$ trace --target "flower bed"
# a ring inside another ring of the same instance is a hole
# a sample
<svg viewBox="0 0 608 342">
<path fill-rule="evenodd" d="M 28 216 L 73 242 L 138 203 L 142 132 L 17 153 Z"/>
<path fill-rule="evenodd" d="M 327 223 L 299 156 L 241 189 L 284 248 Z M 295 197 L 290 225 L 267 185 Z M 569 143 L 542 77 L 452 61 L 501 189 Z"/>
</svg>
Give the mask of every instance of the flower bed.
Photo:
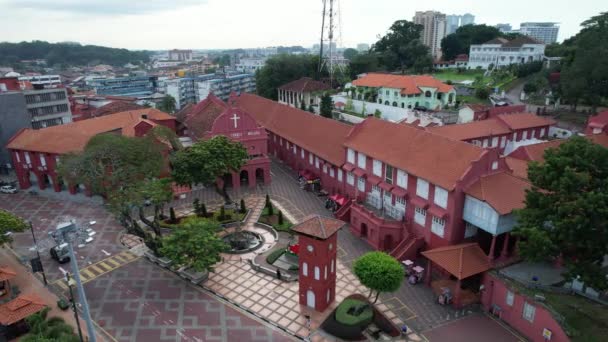
<svg viewBox="0 0 608 342">
<path fill-rule="evenodd" d="M 271 265 L 285 253 L 285 249 L 281 248 L 272 252 L 266 257 L 266 261 Z"/>
<path fill-rule="evenodd" d="M 171 223 L 170 219 L 160 221 L 160 226 L 164 228 L 168 228 L 172 229 L 186 223 L 191 220 L 204 219 L 210 220 L 216 222 L 220 224 L 225 224 L 244 220 L 248 212 L 242 214 L 239 210 L 225 209 L 225 217 L 220 221 L 220 211 L 212 212 L 208 213 L 207 217 L 199 217 L 194 214 L 177 218 L 175 223 Z"/>
<path fill-rule="evenodd" d="M 278 209 L 274 208 L 273 214 L 269 215 L 268 208 L 264 208 L 258 220 L 260 222 L 271 226 L 278 231 L 290 232 L 293 225 L 284 215 L 283 217 L 283 223 L 279 225 L 279 220 Z"/>
</svg>

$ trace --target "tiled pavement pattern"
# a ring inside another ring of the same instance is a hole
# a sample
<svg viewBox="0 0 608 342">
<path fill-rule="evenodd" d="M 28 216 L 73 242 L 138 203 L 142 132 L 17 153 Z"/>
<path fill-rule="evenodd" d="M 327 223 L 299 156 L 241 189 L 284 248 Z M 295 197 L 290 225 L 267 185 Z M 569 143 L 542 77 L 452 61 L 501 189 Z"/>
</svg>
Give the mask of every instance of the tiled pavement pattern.
<svg viewBox="0 0 608 342">
<path fill-rule="evenodd" d="M 99 324 L 118 341 L 291 341 L 290 337 L 238 311 L 209 294 L 178 277 L 174 274 L 158 267 L 142 257 L 124 266 L 85 284 L 85 289 L 89 300 L 92 315 Z"/>
<path fill-rule="evenodd" d="M 368 291 L 348 269 L 338 261 L 337 266 L 336 301 L 322 314 L 312 312 L 298 303 L 298 282 L 282 282 L 271 276 L 253 271 L 246 262 L 225 262 L 217 266 L 214 272 L 204 284 L 205 287 L 256 314 L 286 329 L 291 333 L 303 338 L 309 336 L 321 335 L 315 331 L 318 326 L 331 311 L 347 296 L 354 293 L 366 294 Z M 402 316 L 412 317 L 413 313 L 402 303 L 389 301 L 378 305 L 379 309 L 398 326 L 403 325 Z M 403 341 L 423 341 L 422 337 L 411 331 Z M 312 315 L 312 332 L 306 326 L 305 314 Z"/>
</svg>

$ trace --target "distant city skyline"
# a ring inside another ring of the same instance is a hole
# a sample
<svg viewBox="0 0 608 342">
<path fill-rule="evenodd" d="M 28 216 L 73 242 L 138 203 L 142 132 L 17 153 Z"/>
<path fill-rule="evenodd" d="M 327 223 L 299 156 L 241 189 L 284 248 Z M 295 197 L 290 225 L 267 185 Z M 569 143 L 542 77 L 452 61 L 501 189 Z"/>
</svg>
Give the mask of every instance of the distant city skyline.
<svg viewBox="0 0 608 342">
<path fill-rule="evenodd" d="M 321 13 L 321 1 L 273 0 L 246 1 L 242 0 L 150 0 L 143 2 L 116 0 L 88 0 L 84 2 L 77 0 L 0 0 L 0 23 L 1 41 L 13 42 L 39 40 L 54 42 L 71 41 L 80 43 L 132 49 L 165 50 L 174 48 L 201 49 L 221 49 L 300 45 L 308 48 L 319 42 Z M 416 5 L 398 0 L 382 0 L 375 2 L 360 0 L 339 1 L 341 17 L 336 19 L 342 26 L 336 33 L 339 47 L 356 47 L 359 43 L 374 44 L 378 35 L 384 35 L 394 20 L 411 20 L 416 11 L 435 10 L 447 15 L 470 13 L 475 15 L 475 23 L 493 26 L 499 23 L 510 23 L 514 28 L 523 22 L 560 22 L 559 42 L 580 31 L 580 23 L 601 12 L 598 1 L 580 0 L 574 7 L 566 0 L 551 1 L 551 6 L 537 2 L 514 0 L 510 2 L 492 2 L 473 0 L 465 4 L 443 0 L 432 0 Z"/>
</svg>

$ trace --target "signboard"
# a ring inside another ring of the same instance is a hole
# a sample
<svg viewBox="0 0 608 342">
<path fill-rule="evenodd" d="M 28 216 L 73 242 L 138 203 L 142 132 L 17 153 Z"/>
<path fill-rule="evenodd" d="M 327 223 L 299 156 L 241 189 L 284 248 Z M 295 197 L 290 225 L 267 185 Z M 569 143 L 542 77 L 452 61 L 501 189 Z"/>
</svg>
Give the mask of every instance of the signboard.
<svg viewBox="0 0 608 342">
<path fill-rule="evenodd" d="M 30 260 L 30 263 L 32 270 L 34 273 L 39 272 L 43 272 L 43 267 L 41 261 L 39 257 L 37 257 Z"/>
<path fill-rule="evenodd" d="M 546 340 L 551 340 L 552 334 L 552 333 L 549 329 L 545 328 L 543 330 L 543 338 Z"/>
</svg>

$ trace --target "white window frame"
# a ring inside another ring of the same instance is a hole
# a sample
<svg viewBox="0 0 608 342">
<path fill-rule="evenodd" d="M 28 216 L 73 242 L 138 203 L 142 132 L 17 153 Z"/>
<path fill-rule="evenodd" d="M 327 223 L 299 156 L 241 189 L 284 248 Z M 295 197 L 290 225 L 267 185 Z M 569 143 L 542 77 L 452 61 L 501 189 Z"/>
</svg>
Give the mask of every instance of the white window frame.
<svg viewBox="0 0 608 342">
<path fill-rule="evenodd" d="M 408 173 L 402 170 L 398 169 L 397 172 L 397 186 L 407 189 L 408 177 Z"/>
<path fill-rule="evenodd" d="M 440 237 L 444 237 L 445 229 L 445 223 L 446 225 L 445 219 L 442 219 L 435 216 L 433 216 L 432 219 L 432 224 L 431 229 L 432 233 Z"/>
<path fill-rule="evenodd" d="M 491 147 L 498 147 L 499 143 L 499 137 L 493 137 L 492 140 Z"/>
<path fill-rule="evenodd" d="M 422 198 L 427 199 L 428 199 L 429 191 L 429 182 L 421 178 L 417 178 L 417 180 L 416 195 Z"/>
<path fill-rule="evenodd" d="M 418 207 L 416 207 L 415 210 L 415 214 L 414 219 L 415 223 L 416 223 L 424 227 L 426 224 L 426 210 L 422 208 Z"/>
<path fill-rule="evenodd" d="M 290 149 L 290 145 L 289 141 L 286 141 L 286 149 L 289 150 Z"/>
<path fill-rule="evenodd" d="M 497 170 L 498 168 L 498 161 L 494 161 L 493 163 L 492 161 L 491 168 L 493 170 Z"/>
<path fill-rule="evenodd" d="M 385 169 L 384 177 L 384 181 L 389 184 L 394 184 L 395 180 L 394 178 L 394 174 L 395 168 L 390 165 L 386 164 Z M 389 175 L 389 168 L 390 170 L 390 178 Z"/>
<path fill-rule="evenodd" d="M 355 181 L 355 177 L 354 174 L 349 172 L 348 174 L 347 172 L 347 183 L 352 186 L 354 186 Z"/>
<path fill-rule="evenodd" d="M 365 188 L 366 184 L 365 178 L 361 177 L 359 177 L 357 181 L 357 187 L 359 191 L 364 192 L 365 192 Z"/>
<path fill-rule="evenodd" d="M 332 259 L 331 262 L 331 273 L 333 274 L 335 271 L 335 259 Z"/>
<path fill-rule="evenodd" d="M 355 156 L 356 154 L 354 150 L 349 148 L 347 150 L 347 162 L 348 162 L 354 165 L 355 163 Z"/>
<path fill-rule="evenodd" d="M 338 181 L 342 182 L 343 178 L 343 171 L 340 169 L 338 169 L 337 172 L 337 177 Z"/>
<path fill-rule="evenodd" d="M 395 205 L 397 208 L 401 208 L 405 210 L 406 206 L 406 202 L 405 197 L 403 197 L 395 196 Z"/>
<path fill-rule="evenodd" d="M 308 264 L 305 262 L 303 262 L 302 267 L 302 273 L 304 276 L 308 276 Z"/>
<path fill-rule="evenodd" d="M 46 159 L 44 155 L 45 154 L 39 154 L 39 158 L 40 160 L 41 166 L 46 166 Z"/>
<path fill-rule="evenodd" d="M 527 140 L 528 135 L 528 131 L 526 130 L 524 130 L 522 134 L 522 140 Z"/>
<path fill-rule="evenodd" d="M 280 146 L 283 146 L 283 140 L 280 136 L 279 141 Z"/>
<path fill-rule="evenodd" d="M 314 279 L 316 280 L 320 280 L 320 270 L 319 266 L 315 266 L 314 269 Z"/>
<path fill-rule="evenodd" d="M 328 287 L 326 297 L 326 303 L 329 303 L 330 299 L 330 290 Z"/>
<path fill-rule="evenodd" d="M 540 134 L 539 138 L 543 138 L 545 135 L 545 128 L 541 128 L 540 133 Z"/>
<path fill-rule="evenodd" d="M 18 164 L 19 163 L 21 162 L 20 158 L 20 154 L 17 150 L 15 153 L 16 160 Z"/>
<path fill-rule="evenodd" d="M 333 167 L 330 167 L 329 170 L 329 176 L 332 178 L 336 177 L 335 176 L 335 172 Z"/>
<path fill-rule="evenodd" d="M 327 174 L 328 172 L 328 168 L 326 164 L 324 164 L 323 167 L 323 173 Z"/>
<path fill-rule="evenodd" d="M 314 157 L 312 153 L 309 152 L 309 164 L 312 165 L 313 165 L 314 161 Z"/>
<path fill-rule="evenodd" d="M 483 139 L 482 143 L 482 147 L 484 148 L 488 147 L 488 139 Z"/>
<path fill-rule="evenodd" d="M 315 157 L 315 168 L 319 169 L 320 167 L 320 160 L 316 155 Z"/>
<path fill-rule="evenodd" d="M 31 160 L 29 152 L 25 151 L 27 152 L 24 152 L 25 158 L 25 160 L 27 164 L 31 164 Z"/>
<path fill-rule="evenodd" d="M 535 137 L 536 130 L 534 129 L 532 129 L 531 132 L 531 139 L 534 139 Z"/>
<path fill-rule="evenodd" d="M 500 147 L 503 148 L 506 146 L 506 136 L 502 136 L 501 139 Z"/>
<path fill-rule="evenodd" d="M 296 155 L 297 155 L 297 146 L 295 145 L 292 146 L 293 150 L 293 154 Z"/>
<path fill-rule="evenodd" d="M 382 177 L 382 162 L 378 160 L 374 159 L 373 162 L 373 170 L 372 172 L 375 176 Z"/>
<path fill-rule="evenodd" d="M 440 207 L 446 209 L 447 207 L 449 194 L 447 190 L 435 185 L 434 196 L 434 203 Z"/>
<path fill-rule="evenodd" d="M 275 135 L 273 135 L 273 140 L 276 144 L 277 138 L 276 140 L 277 136 Z"/>
<path fill-rule="evenodd" d="M 357 165 L 359 168 L 364 169 L 366 168 L 366 162 L 367 156 L 364 154 L 360 152 L 358 152 Z"/>
<path fill-rule="evenodd" d="M 514 304 L 514 292 L 510 291 L 507 291 L 506 298 L 505 296 L 505 301 L 506 305 L 511 306 L 515 305 Z"/>
<path fill-rule="evenodd" d="M 302 159 L 305 159 L 305 153 L 304 149 L 300 147 L 300 154 Z"/>
<path fill-rule="evenodd" d="M 328 268 L 326 264 L 324 267 L 324 279 L 326 280 L 328 276 Z"/>
<path fill-rule="evenodd" d="M 522 313 L 522 317 L 526 320 L 532 323 L 534 322 L 535 314 L 536 307 L 530 304 L 526 301 L 525 300 Z"/>
</svg>

